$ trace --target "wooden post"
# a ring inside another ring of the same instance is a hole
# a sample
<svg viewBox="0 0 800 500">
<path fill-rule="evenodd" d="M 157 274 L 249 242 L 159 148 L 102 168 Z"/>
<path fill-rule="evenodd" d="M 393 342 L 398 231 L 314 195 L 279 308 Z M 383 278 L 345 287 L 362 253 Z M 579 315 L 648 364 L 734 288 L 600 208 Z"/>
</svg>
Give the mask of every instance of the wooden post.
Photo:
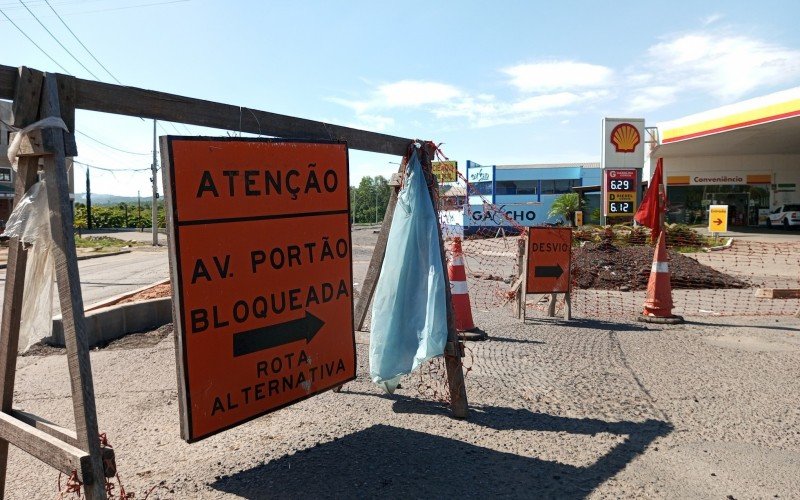
<svg viewBox="0 0 800 500">
<path fill-rule="evenodd" d="M 549 296 L 548 313 L 548 317 L 554 317 L 555 315 L 556 299 L 556 294 L 554 293 L 550 293 Z"/>
<path fill-rule="evenodd" d="M 88 343 L 73 231 L 70 216 L 72 212 L 65 161 L 64 135 L 60 129 L 43 129 L 44 149 L 53 153 L 44 157 L 44 175 L 50 212 L 51 234 L 55 244 L 53 249 L 58 291 L 61 307 L 71 386 L 77 437 L 82 449 L 90 454 L 90 475 L 84 477 L 84 485 L 87 499 L 106 499 L 104 477 Z M 61 116 L 56 75 L 45 73 L 41 105 L 41 117 Z"/>
<path fill-rule="evenodd" d="M 393 216 L 397 202 L 397 198 L 400 184 L 399 178 L 399 174 L 394 174 L 389 183 L 392 188 L 390 197 L 382 224 L 379 236 L 374 249 L 358 301 L 355 308 L 355 327 L 358 331 L 362 330 L 370 304 L 372 300 L 381 271 L 385 255 L 388 238 L 392 223 Z"/>
<path fill-rule="evenodd" d="M 565 293 L 565 300 L 564 319 L 567 320 L 571 320 L 571 292 L 569 291 Z"/>
<path fill-rule="evenodd" d="M 445 350 L 445 360 L 452 413 L 455 418 L 468 418 L 468 405 L 462 365 L 462 345 L 458 337 L 453 308 L 449 278 L 447 272 L 447 258 L 438 217 L 436 223 L 440 246 L 441 256 L 444 273 L 447 314 L 448 340 Z M 438 214 L 436 202 L 438 185 L 435 178 L 431 172 L 431 160 L 436 151 L 431 143 L 424 143 L 419 152 L 426 180 L 428 184 L 434 214 Z"/>
<path fill-rule="evenodd" d="M 527 244 L 525 237 L 521 237 L 517 240 L 518 246 L 517 264 L 518 266 L 518 276 L 524 279 L 520 279 L 520 285 L 516 292 L 516 301 L 515 312 L 518 319 L 522 317 L 522 310 L 525 305 L 525 288 L 526 284 L 524 278 L 524 270 L 526 266 L 525 257 L 525 251 Z M 523 234 L 520 236 L 524 236 L 524 232 Z"/>
<path fill-rule="evenodd" d="M 2 380 L 0 387 L 0 396 L 3 414 L 12 411 L 21 314 L 27 258 L 27 254 L 18 238 L 12 238 L 9 243 L 2 318 L 0 326 L 0 376 Z M 13 126 L 24 127 L 37 120 L 43 75 L 25 68 L 20 68 L 13 105 Z M 37 166 L 38 158 L 20 158 L 15 182 L 15 206 L 37 179 Z M 9 442 L 0 439 L 0 497 L 4 496 Z"/>
</svg>

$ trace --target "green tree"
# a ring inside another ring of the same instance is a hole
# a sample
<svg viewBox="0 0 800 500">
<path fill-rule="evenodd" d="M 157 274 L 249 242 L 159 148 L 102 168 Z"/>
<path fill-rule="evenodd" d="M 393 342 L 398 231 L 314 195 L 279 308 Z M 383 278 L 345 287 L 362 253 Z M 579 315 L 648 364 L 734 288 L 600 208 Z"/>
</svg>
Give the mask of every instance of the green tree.
<svg viewBox="0 0 800 500">
<path fill-rule="evenodd" d="M 382 221 L 388 204 L 390 194 L 390 190 L 387 179 L 382 176 L 370 177 L 366 176 L 361 179 L 358 187 L 351 187 L 351 209 L 355 223 L 373 223 Z"/>
<path fill-rule="evenodd" d="M 550 217 L 560 216 L 564 218 L 569 226 L 573 226 L 574 217 L 574 213 L 582 209 L 583 203 L 578 193 L 566 193 L 558 197 L 554 200 L 548 215 Z"/>
</svg>

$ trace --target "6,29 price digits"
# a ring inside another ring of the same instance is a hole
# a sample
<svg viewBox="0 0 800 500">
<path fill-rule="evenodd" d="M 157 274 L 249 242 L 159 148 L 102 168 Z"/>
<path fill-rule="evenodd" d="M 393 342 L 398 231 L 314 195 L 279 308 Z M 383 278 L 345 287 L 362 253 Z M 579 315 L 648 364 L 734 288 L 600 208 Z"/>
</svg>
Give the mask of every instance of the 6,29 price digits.
<svg viewBox="0 0 800 500">
<path fill-rule="evenodd" d="M 612 191 L 628 191 L 632 190 L 631 184 L 631 180 L 611 180 L 610 182 L 609 189 Z"/>
<path fill-rule="evenodd" d="M 629 202 L 609 202 L 609 212 L 617 214 L 628 214 L 633 213 L 633 204 Z"/>
</svg>

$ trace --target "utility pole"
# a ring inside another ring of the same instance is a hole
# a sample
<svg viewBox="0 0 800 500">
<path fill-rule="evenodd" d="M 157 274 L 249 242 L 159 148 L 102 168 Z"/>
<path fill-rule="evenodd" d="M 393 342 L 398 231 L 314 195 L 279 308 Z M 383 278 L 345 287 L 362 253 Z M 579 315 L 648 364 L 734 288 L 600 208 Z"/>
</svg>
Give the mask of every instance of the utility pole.
<svg viewBox="0 0 800 500">
<path fill-rule="evenodd" d="M 89 172 L 90 170 L 88 166 L 86 169 L 86 200 L 87 222 L 87 229 L 92 229 L 93 227 L 92 223 L 91 210 L 91 202 L 90 179 L 90 174 Z"/>
<path fill-rule="evenodd" d="M 152 175 L 151 179 L 152 185 L 152 220 L 151 224 L 152 228 L 153 246 L 158 246 L 158 204 L 157 204 L 159 195 L 157 185 L 157 169 L 156 128 L 157 123 L 155 119 L 153 121 L 153 156 L 151 168 Z"/>
<path fill-rule="evenodd" d="M 375 187 L 375 210 L 376 208 L 375 217 L 375 224 L 379 223 L 378 222 L 378 196 L 379 192 L 378 185 L 377 177 L 376 176 L 374 181 Z"/>
<path fill-rule="evenodd" d="M 138 207 L 137 220 L 140 231 L 141 233 L 143 228 L 141 220 L 141 199 L 140 190 L 137 190 Z"/>
</svg>

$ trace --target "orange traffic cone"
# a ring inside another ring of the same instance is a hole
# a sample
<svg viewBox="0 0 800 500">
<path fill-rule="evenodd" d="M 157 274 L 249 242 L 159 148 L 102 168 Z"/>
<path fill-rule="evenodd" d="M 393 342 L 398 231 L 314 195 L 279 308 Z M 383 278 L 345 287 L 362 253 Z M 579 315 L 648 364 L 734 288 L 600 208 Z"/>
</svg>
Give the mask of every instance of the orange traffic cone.
<svg viewBox="0 0 800 500">
<path fill-rule="evenodd" d="M 647 294 L 642 315 L 640 319 L 647 322 L 670 323 L 678 323 L 683 322 L 683 318 L 672 314 L 673 305 L 669 266 L 669 258 L 666 246 L 664 232 L 662 231 L 659 236 L 654 256 L 647 288 Z"/>
<path fill-rule="evenodd" d="M 455 237 L 451 245 L 452 258 L 448 266 L 448 275 L 450 283 L 452 304 L 455 317 L 456 329 L 460 332 L 472 331 L 476 329 L 472 316 L 470 302 L 468 292 L 463 254 L 460 238 Z"/>
</svg>

